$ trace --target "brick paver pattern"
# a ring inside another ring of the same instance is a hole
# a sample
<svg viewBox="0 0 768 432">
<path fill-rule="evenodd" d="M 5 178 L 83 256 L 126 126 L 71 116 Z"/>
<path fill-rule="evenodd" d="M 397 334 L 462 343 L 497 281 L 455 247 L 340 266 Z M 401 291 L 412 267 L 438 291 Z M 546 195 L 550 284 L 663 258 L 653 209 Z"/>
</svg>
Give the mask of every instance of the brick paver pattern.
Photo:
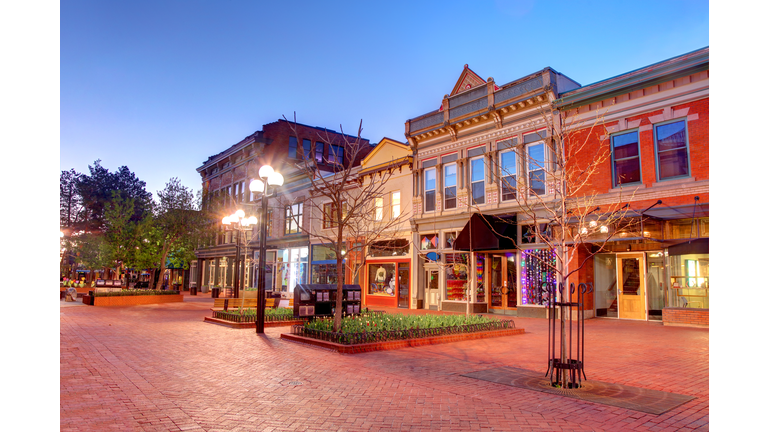
<svg viewBox="0 0 768 432">
<path fill-rule="evenodd" d="M 211 298 L 186 296 L 184 303 L 123 307 L 78 307 L 61 309 L 60 419 L 61 431 L 384 431 L 395 430 L 420 431 L 583 431 L 587 430 L 640 431 L 709 430 L 708 356 L 709 330 L 699 328 L 665 327 L 658 323 L 594 319 L 586 321 L 586 372 L 589 379 L 695 396 L 692 401 L 659 416 L 460 376 L 469 372 L 505 366 L 545 372 L 547 323 L 544 319 L 514 318 L 516 325 L 527 331 L 522 335 L 352 355 L 346 355 L 279 339 L 288 328 L 267 328 L 264 335 L 202 322 L 212 304 Z"/>
</svg>

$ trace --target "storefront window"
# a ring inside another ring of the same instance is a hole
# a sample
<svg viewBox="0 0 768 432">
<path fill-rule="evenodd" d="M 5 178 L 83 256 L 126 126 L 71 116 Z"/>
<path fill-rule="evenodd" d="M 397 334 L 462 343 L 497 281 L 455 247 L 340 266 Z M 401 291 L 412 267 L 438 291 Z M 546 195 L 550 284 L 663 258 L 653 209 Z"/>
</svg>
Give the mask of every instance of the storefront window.
<svg viewBox="0 0 768 432">
<path fill-rule="evenodd" d="M 703 308 L 709 309 L 709 254 L 687 254 L 685 255 L 669 255 L 669 262 L 670 287 L 669 298 L 669 306 L 674 307 Z"/>
<path fill-rule="evenodd" d="M 556 264 L 556 257 L 554 251 L 547 249 L 531 249 L 522 252 L 521 273 L 522 297 L 522 304 L 527 305 L 549 305 L 547 291 L 542 289 L 545 282 L 549 288 L 556 283 L 556 275 L 554 271 Z"/>
<path fill-rule="evenodd" d="M 426 250 L 437 249 L 439 242 L 439 238 L 437 234 L 430 234 L 421 236 L 420 246 L 421 250 Z"/>
<path fill-rule="evenodd" d="M 477 292 L 477 302 L 481 303 L 485 303 L 485 288 L 486 284 L 485 259 L 486 258 L 485 254 L 476 254 L 476 270 Z"/>
<path fill-rule="evenodd" d="M 457 233 L 455 232 L 449 232 L 445 233 L 445 235 L 446 239 L 445 240 L 445 247 L 448 249 L 452 249 L 455 241 L 457 237 Z"/>
<path fill-rule="evenodd" d="M 408 240 L 402 239 L 397 239 L 397 240 L 374 242 L 370 248 L 370 256 L 373 257 L 398 256 L 404 256 L 408 255 L 409 249 L 409 244 Z"/>
<path fill-rule="evenodd" d="M 301 283 L 306 283 L 308 266 L 308 247 L 296 248 L 279 250 L 277 255 L 278 267 L 280 282 L 280 287 L 275 287 L 283 292 L 292 293 L 296 284 Z"/>
<path fill-rule="evenodd" d="M 667 239 L 679 239 L 705 237 L 709 237 L 709 219 L 707 218 L 695 219 L 683 219 L 668 221 L 667 224 Z"/>
<path fill-rule="evenodd" d="M 394 297 L 397 289 L 397 284 L 396 265 L 393 263 L 382 263 L 380 264 L 372 264 L 368 266 L 369 270 L 369 279 L 370 283 L 368 289 L 368 294 L 373 295 L 389 296 Z"/>
<path fill-rule="evenodd" d="M 446 291 L 445 300 L 455 300 L 457 301 L 466 300 L 466 293 L 469 288 L 469 282 L 468 278 L 469 268 L 469 254 L 446 254 Z"/>
<path fill-rule="evenodd" d="M 618 317 L 617 293 L 616 262 L 616 255 L 612 254 L 597 254 L 594 258 L 594 284 L 596 316 L 603 317 Z"/>
</svg>

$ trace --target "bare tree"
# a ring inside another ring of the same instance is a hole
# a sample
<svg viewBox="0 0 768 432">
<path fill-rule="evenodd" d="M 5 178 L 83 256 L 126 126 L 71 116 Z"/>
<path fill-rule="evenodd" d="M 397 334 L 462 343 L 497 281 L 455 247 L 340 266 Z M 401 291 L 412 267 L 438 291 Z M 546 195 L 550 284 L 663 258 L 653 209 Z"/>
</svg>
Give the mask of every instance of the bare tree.
<svg viewBox="0 0 768 432">
<path fill-rule="evenodd" d="M 304 201 L 304 211 L 309 214 L 312 222 L 305 226 L 295 219 L 296 225 L 305 233 L 328 244 L 336 256 L 337 290 L 333 329 L 337 331 L 341 330 L 343 290 L 345 269 L 343 251 L 347 242 L 352 242 L 355 246 L 347 265 L 353 278 L 365 262 L 365 256 L 371 245 L 396 235 L 397 228 L 406 217 L 405 213 L 387 220 L 376 216 L 375 199 L 383 197 L 388 190 L 386 185 L 396 168 L 394 164 L 383 167 L 376 174 L 361 178 L 359 161 L 371 149 L 362 139 L 362 122 L 361 120 L 356 137 L 345 135 L 340 125 L 341 133 L 332 135 L 326 131 L 317 131 L 317 138 L 326 143 L 334 143 L 344 150 L 338 155 L 333 146 L 329 146 L 329 158 L 325 162 L 336 167 L 331 171 L 321 171 L 318 167 L 315 158 L 307 158 L 299 166 L 309 180 L 309 199 Z M 289 123 L 297 136 L 295 113 L 293 123 Z M 315 155 L 314 143 L 310 154 Z"/>
<path fill-rule="evenodd" d="M 508 168 L 498 159 L 487 167 L 500 178 L 501 193 L 514 198 L 518 208 L 517 222 L 524 226 L 523 234 L 535 239 L 535 243 L 544 244 L 556 256 L 553 261 L 534 254 L 528 255 L 554 275 L 561 299 L 554 298 L 555 287 L 533 287 L 533 295 L 546 304 L 557 301 L 563 303 L 571 302 L 570 279 L 595 255 L 604 251 L 606 243 L 622 230 L 632 229 L 637 220 L 626 218 L 634 192 L 624 193 L 611 202 L 597 203 L 594 181 L 610 160 L 610 146 L 607 138 L 609 134 L 604 125 L 605 111 L 596 115 L 594 119 L 585 122 L 570 112 L 551 111 L 549 106 L 541 105 L 538 110 L 547 127 L 538 135 L 547 150 L 539 157 L 526 152 L 523 144 L 516 153 L 523 164 L 515 164 L 515 169 Z M 573 316 L 572 306 L 561 306 L 560 329 L 562 335 Z M 567 362 L 567 347 L 571 342 L 562 336 L 560 348 L 561 362 Z M 560 370 L 556 381 L 565 388 L 571 384 L 566 370 Z M 517 238 L 507 237 L 521 249 L 523 245 L 517 244 Z M 518 173 L 518 165 L 525 169 Z"/>
</svg>

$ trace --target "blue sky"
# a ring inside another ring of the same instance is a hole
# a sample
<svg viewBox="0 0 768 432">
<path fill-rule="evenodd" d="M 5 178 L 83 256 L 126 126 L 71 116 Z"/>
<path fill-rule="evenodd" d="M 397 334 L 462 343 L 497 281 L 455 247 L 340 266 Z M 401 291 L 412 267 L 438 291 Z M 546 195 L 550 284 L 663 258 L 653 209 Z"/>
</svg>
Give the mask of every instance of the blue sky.
<svg viewBox="0 0 768 432">
<path fill-rule="evenodd" d="M 110 171 L 125 164 L 143 180 L 154 195 L 173 176 L 197 191 L 201 180 L 195 169 L 211 155 L 220 152 L 268 123 L 296 112 L 298 122 L 354 133 L 362 119 L 364 137 L 376 143 L 384 136 L 403 141 L 404 121 L 437 108 L 443 95 L 450 92 L 465 63 L 484 79 L 490 77 L 503 84 L 548 66 L 585 85 L 709 45 L 709 9 L 707 1 L 552 1 L 330 2 L 204 1 L 176 0 L 116 2 L 67 0 L 60 5 L 60 168 L 87 172 L 87 166 L 99 158 Z"/>
</svg>

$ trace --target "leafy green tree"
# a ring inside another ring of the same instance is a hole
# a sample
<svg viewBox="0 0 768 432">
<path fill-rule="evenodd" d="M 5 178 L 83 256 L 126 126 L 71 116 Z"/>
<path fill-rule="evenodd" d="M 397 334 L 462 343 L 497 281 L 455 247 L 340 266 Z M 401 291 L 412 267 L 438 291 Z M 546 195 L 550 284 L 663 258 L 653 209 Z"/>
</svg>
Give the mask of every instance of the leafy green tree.
<svg viewBox="0 0 768 432">
<path fill-rule="evenodd" d="M 96 160 L 93 166 L 89 166 L 90 175 L 81 174 L 77 177 L 76 186 L 84 208 L 85 218 L 82 229 L 86 231 L 101 231 L 105 230 L 104 219 L 105 211 L 114 197 L 114 192 L 122 199 L 134 199 L 134 210 L 129 219 L 135 222 L 144 218 L 151 212 L 152 200 L 152 194 L 145 190 L 146 185 L 144 181 L 139 180 L 127 167 L 123 166 L 112 172 L 100 165 L 100 160 Z"/>
<path fill-rule="evenodd" d="M 107 205 L 104 215 L 105 238 L 109 246 L 110 258 L 121 275 L 124 267 L 133 268 L 143 268 L 156 267 L 156 265 L 144 262 L 138 258 L 142 247 L 150 246 L 143 241 L 150 236 L 154 222 L 151 213 L 147 213 L 141 220 L 133 220 L 135 208 L 135 200 L 131 198 L 122 198 L 117 191 L 113 191 L 112 199 Z"/>
<path fill-rule="evenodd" d="M 200 194 L 196 198 L 191 189 L 187 188 L 181 184 L 178 178 L 171 178 L 163 190 L 158 192 L 158 201 L 155 212 L 153 236 L 149 243 L 156 242 L 157 248 L 153 257 L 158 261 L 159 274 L 163 274 L 170 259 L 179 264 L 184 262 L 184 268 L 188 268 L 188 263 L 195 258 L 194 251 L 203 240 L 210 237 L 215 227 L 207 212 L 200 208 Z M 156 289 L 161 289 L 162 279 L 158 279 Z"/>
<path fill-rule="evenodd" d="M 78 262 L 85 268 L 91 270 L 109 267 L 112 262 L 110 255 L 110 247 L 102 234 L 98 233 L 85 233 L 78 236 L 72 242 Z"/>
<path fill-rule="evenodd" d="M 83 220 L 85 215 L 81 196 L 77 187 L 77 181 L 81 174 L 77 173 L 73 168 L 68 171 L 61 171 L 60 178 L 60 226 L 64 228 L 69 228 L 80 224 Z"/>
</svg>

